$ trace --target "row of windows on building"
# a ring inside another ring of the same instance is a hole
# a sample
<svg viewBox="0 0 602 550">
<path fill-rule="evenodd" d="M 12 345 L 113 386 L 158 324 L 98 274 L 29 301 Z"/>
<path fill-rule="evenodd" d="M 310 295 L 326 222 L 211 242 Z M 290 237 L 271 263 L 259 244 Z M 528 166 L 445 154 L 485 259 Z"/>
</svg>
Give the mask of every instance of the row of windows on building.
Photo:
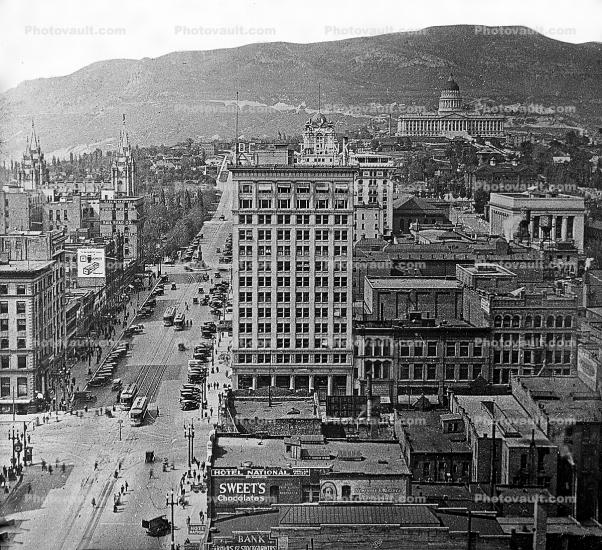
<svg viewBox="0 0 602 550">
<path fill-rule="evenodd" d="M 292 293 L 287 291 L 267 292 L 258 291 L 257 294 L 257 303 L 271 303 L 275 297 L 276 303 L 285 305 L 291 303 L 291 299 Z M 315 292 L 313 295 L 315 303 L 328 303 L 331 301 L 334 303 L 347 303 L 348 292 Z M 310 303 L 310 292 L 295 292 L 295 303 Z M 253 292 L 239 292 L 238 299 L 238 303 L 253 303 Z"/>
<path fill-rule="evenodd" d="M 540 315 L 526 315 L 524 319 L 524 325 L 522 322 L 522 317 L 518 315 L 496 315 L 494 318 L 494 327 L 511 328 L 519 328 L 523 327 L 528 328 L 538 328 L 543 327 L 543 317 Z M 570 315 L 548 315 L 545 320 L 545 327 L 552 328 L 572 328 L 573 324 L 573 317 Z"/>
<path fill-rule="evenodd" d="M 318 198 L 314 199 L 306 198 L 302 199 L 298 198 L 294 201 L 291 199 L 278 199 L 275 201 L 270 198 L 260 198 L 256 201 L 251 198 L 245 198 L 241 197 L 239 200 L 239 209 L 243 210 L 247 210 L 256 208 L 261 209 L 270 209 L 274 208 L 283 209 L 311 209 L 326 210 L 332 208 L 339 210 L 348 209 L 349 201 L 344 198 L 339 198 L 332 201 L 328 198 Z M 254 206 L 255 201 L 258 206 Z"/>
<path fill-rule="evenodd" d="M 404 357 L 438 357 L 441 353 L 438 341 L 414 341 L 402 340 L 397 343 L 399 356 Z M 476 343 L 465 341 L 459 342 L 452 341 L 444 343 L 445 357 L 483 357 L 483 345 L 480 343 Z M 392 353 L 392 346 L 390 341 L 385 339 L 369 339 L 364 342 L 363 351 L 363 356 L 390 356 Z M 357 356 L 361 355 L 360 350 L 357 346 L 355 352 Z M 472 356 L 470 352 L 472 346 Z"/>
<path fill-rule="evenodd" d="M 254 338 L 243 336 L 238 336 L 238 349 L 325 349 L 347 349 L 347 337 L 343 336 L 334 336 L 332 340 L 325 336 L 311 340 L 310 338 L 300 338 L 280 337 L 272 338 L 271 336 Z"/>
<path fill-rule="evenodd" d="M 28 381 L 27 377 L 17 377 L 16 382 L 16 397 L 27 397 L 28 393 Z M 11 397 L 11 377 L 0 377 L 0 398 Z"/>
<path fill-rule="evenodd" d="M 25 332 L 27 329 L 27 322 L 25 318 L 21 319 L 14 319 L 14 325 L 16 328 L 17 332 Z M 0 321 L 0 333 L 7 332 L 9 331 L 9 319 L 2 318 Z"/>
<path fill-rule="evenodd" d="M 310 323 L 303 322 L 294 324 L 286 322 L 279 322 L 274 324 L 270 322 L 241 322 L 238 326 L 239 334 L 251 334 L 255 331 L 261 334 L 271 334 L 273 329 L 276 328 L 277 334 L 287 334 L 292 332 L 293 328 L 296 334 L 310 334 Z M 348 323 L 335 323 L 332 323 L 332 332 L 335 334 L 347 334 Z M 329 323 L 312 323 L 314 333 L 329 333 Z"/>
<path fill-rule="evenodd" d="M 312 278 L 308 276 L 297 276 L 293 278 L 288 276 L 280 276 L 272 278 L 271 276 L 259 276 L 255 277 L 255 283 L 252 276 L 239 276 L 239 287 L 252 287 L 256 286 L 263 287 L 272 287 L 272 281 L 276 282 L 276 287 L 290 287 L 293 280 L 297 287 L 310 287 L 310 281 L 314 281 L 314 286 L 319 287 L 347 287 L 347 276 L 337 276 L 333 277 L 327 276 L 319 276 Z M 309 266 L 305 269 L 298 270 L 296 271 L 309 272 Z M 316 271 L 328 271 L 328 268 L 324 269 L 316 269 Z"/>
<path fill-rule="evenodd" d="M 255 309 L 251 307 L 243 307 L 239 308 L 239 318 L 242 319 L 248 318 L 261 319 L 263 318 L 270 319 L 274 310 L 278 319 L 283 319 L 292 317 L 293 311 L 296 319 L 310 318 L 310 307 L 298 307 L 294 308 L 286 307 L 280 307 L 274 308 L 262 306 Z M 337 307 L 332 310 L 327 307 L 314 307 L 313 311 L 315 318 L 329 318 L 332 312 L 333 318 L 346 318 L 348 309 L 345 307 Z"/>
<path fill-rule="evenodd" d="M 268 214 L 260 214 L 256 215 L 250 214 L 241 214 L 237 216 L 239 225 L 251 225 L 255 222 L 259 225 L 271 225 L 274 223 L 279 226 L 288 225 L 347 225 L 349 220 L 348 215 L 344 214 L 336 214 L 332 215 L 326 214 L 317 214 L 313 215 L 307 214 L 299 214 L 295 215 L 287 214 L 280 214 L 276 215 Z"/>
<path fill-rule="evenodd" d="M 20 284 L 12 285 L 14 284 L 0 284 L 0 295 L 8 295 L 9 293 L 13 293 L 17 295 L 26 295 L 27 291 L 26 285 Z"/>
<path fill-rule="evenodd" d="M 54 211 L 54 219 L 58 222 L 62 221 L 61 220 L 61 210 L 58 209 Z M 64 221 L 68 221 L 68 210 L 64 209 L 66 210 L 63 210 L 63 219 Z M 53 221 L 53 210 L 48 210 L 48 217 L 49 221 Z"/>
<path fill-rule="evenodd" d="M 250 256 L 271 256 L 274 249 L 278 257 L 285 257 L 290 256 L 293 249 L 296 257 L 310 256 L 313 250 L 314 256 L 343 257 L 348 257 L 348 246 L 344 245 L 336 245 L 332 247 L 318 244 L 314 246 L 306 245 L 298 245 L 294 248 L 289 245 L 279 245 L 275 248 L 270 245 L 240 245 L 238 251 L 239 257 Z M 334 264 L 335 268 L 339 265 L 339 270 L 347 270 L 346 260 L 337 260 Z M 245 269 L 250 269 L 250 267 L 245 267 Z M 343 265 L 339 262 L 345 262 Z"/>
<path fill-rule="evenodd" d="M 390 379 L 394 378 L 402 380 L 427 381 L 438 381 L 443 374 L 444 380 L 454 381 L 458 380 L 463 381 L 468 381 L 476 379 L 482 373 L 483 367 L 481 364 L 447 364 L 440 367 L 434 363 L 417 363 L 399 364 L 396 369 L 398 375 L 395 378 L 392 361 L 365 361 L 363 365 L 364 377 L 370 376 L 374 379 Z"/>
<path fill-rule="evenodd" d="M 298 229 L 294 232 L 289 229 L 279 229 L 274 232 L 270 229 L 258 229 L 255 231 L 252 229 L 239 229 L 238 236 L 240 241 L 271 241 L 274 234 L 277 241 L 284 243 L 290 243 L 292 234 L 295 236 L 296 241 L 305 241 L 311 239 L 312 231 L 316 241 L 328 241 L 331 233 L 335 241 L 347 241 L 349 237 L 349 232 L 345 229 L 337 229 L 333 230 L 325 229 L 317 229 L 313 230 L 307 229 Z"/>
<path fill-rule="evenodd" d="M 11 369 L 11 355 L 0 355 L 0 369 Z M 27 356 L 25 355 L 16 355 L 16 364 L 18 369 L 26 369 L 28 365 Z"/>
<path fill-rule="evenodd" d="M 281 194 L 289 194 L 293 192 L 297 194 L 309 194 L 312 190 L 316 193 L 329 193 L 333 190 L 337 193 L 347 193 L 349 190 L 349 184 L 345 183 L 335 183 L 334 185 L 330 182 L 301 182 L 291 183 L 287 182 L 277 183 L 274 188 L 273 182 L 260 182 L 255 184 L 250 182 L 240 182 L 238 191 L 242 194 L 252 193 L 255 188 L 258 193 L 271 193 L 275 192 Z"/>
<path fill-rule="evenodd" d="M 286 353 L 260 353 L 256 354 L 250 353 L 238 353 L 235 358 L 239 364 L 289 364 L 293 363 L 302 364 L 308 364 L 312 363 L 317 364 L 346 364 L 348 361 L 348 354 L 344 353 L 317 353 L 313 354 L 307 353 L 298 353 L 294 354 Z"/>
</svg>

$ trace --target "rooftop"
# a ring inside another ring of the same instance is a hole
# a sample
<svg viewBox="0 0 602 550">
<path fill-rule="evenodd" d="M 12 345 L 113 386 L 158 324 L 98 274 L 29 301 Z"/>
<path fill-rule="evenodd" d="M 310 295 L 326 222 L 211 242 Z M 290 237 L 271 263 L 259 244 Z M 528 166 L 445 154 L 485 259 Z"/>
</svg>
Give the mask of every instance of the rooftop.
<svg viewBox="0 0 602 550">
<path fill-rule="evenodd" d="M 27 272 L 32 273 L 45 270 L 53 265 L 55 261 L 39 260 L 12 260 L 6 264 L 0 264 L 0 274 L 22 273 Z"/>
<path fill-rule="evenodd" d="M 467 443 L 464 431 L 457 433 L 444 433 L 442 428 L 441 421 L 442 417 L 451 416 L 442 411 L 415 411 L 405 410 L 400 412 L 400 420 L 403 425 L 413 453 L 471 453 L 470 447 Z"/>
<path fill-rule="evenodd" d="M 377 289 L 383 289 L 387 290 L 394 289 L 432 288 L 445 289 L 455 289 L 461 286 L 460 282 L 454 279 L 417 277 L 365 277 L 372 288 Z"/>
<path fill-rule="evenodd" d="M 439 519 L 429 506 L 421 505 L 378 505 L 356 504 L 301 504 L 297 505 L 279 505 L 280 513 L 279 520 L 280 526 L 302 526 L 332 524 L 343 525 L 383 525 L 409 527 L 440 527 Z"/>
<path fill-rule="evenodd" d="M 314 410 L 314 400 L 310 398 L 306 399 L 280 401 L 274 398 L 273 399 L 270 407 L 268 399 L 246 399 L 236 398 L 234 405 L 234 411 L 235 416 L 241 419 L 253 419 L 258 418 L 262 420 L 273 420 L 286 418 L 305 419 L 313 419 L 318 417 Z M 293 409 L 298 412 L 291 413 Z"/>
<path fill-rule="evenodd" d="M 333 473 L 347 473 L 377 475 L 411 475 L 398 443 L 382 442 L 364 442 L 328 441 L 324 444 L 314 443 L 302 445 L 302 456 L 312 456 L 317 458 L 294 459 L 286 453 L 285 442 L 279 439 L 257 439 L 233 437 L 219 437 L 214 468 L 238 467 L 249 461 L 256 467 L 284 467 L 331 468 Z"/>
<path fill-rule="evenodd" d="M 529 447 L 533 438 L 537 446 L 554 446 L 535 423 L 530 416 L 513 395 L 489 395 L 485 396 L 471 395 L 454 395 L 454 401 L 451 408 L 455 411 L 459 410 L 456 404 L 463 409 L 470 420 L 479 437 L 491 437 L 494 419 L 496 427 L 496 437 L 503 439 L 509 447 Z"/>
<path fill-rule="evenodd" d="M 581 380 L 577 376 L 565 377 L 521 377 L 516 380 L 529 390 L 532 397 L 549 417 L 561 417 L 565 420 L 573 419 L 577 422 L 602 422 L 602 399 L 598 393 L 592 390 Z"/>
</svg>

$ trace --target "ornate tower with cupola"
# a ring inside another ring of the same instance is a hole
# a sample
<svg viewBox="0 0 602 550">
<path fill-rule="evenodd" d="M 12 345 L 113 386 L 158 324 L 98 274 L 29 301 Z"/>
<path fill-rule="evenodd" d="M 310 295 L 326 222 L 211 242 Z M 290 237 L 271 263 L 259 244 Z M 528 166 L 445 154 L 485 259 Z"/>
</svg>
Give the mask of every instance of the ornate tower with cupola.
<svg viewBox="0 0 602 550">
<path fill-rule="evenodd" d="M 123 116 L 123 126 L 120 132 L 120 137 L 119 146 L 111 166 L 111 184 L 116 196 L 127 197 L 132 196 L 136 196 L 136 186 L 135 182 L 136 172 L 136 167 L 126 127 L 125 113 Z"/>
<path fill-rule="evenodd" d="M 318 112 L 311 117 L 306 123 L 303 135 L 303 148 L 300 163 L 306 164 L 333 165 L 341 165 L 341 156 L 339 152 L 339 145 L 337 140 L 333 122 L 328 120 L 322 113 Z"/>
</svg>

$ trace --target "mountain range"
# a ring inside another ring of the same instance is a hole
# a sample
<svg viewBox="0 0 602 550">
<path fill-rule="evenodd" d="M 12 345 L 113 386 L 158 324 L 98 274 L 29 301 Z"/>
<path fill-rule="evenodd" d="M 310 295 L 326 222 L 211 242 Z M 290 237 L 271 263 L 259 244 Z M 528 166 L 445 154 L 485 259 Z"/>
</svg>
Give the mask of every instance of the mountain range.
<svg viewBox="0 0 602 550">
<path fill-rule="evenodd" d="M 176 52 L 152 59 L 117 59 L 95 62 L 69 75 L 26 81 L 1 94 L 3 157 L 15 157 L 23 151 L 33 117 L 45 153 L 113 148 L 118 138 L 122 113 L 126 113 L 131 141 L 139 145 L 168 144 L 190 137 L 234 137 L 234 102 L 236 90 L 240 99 L 239 127 L 241 136 L 273 136 L 280 132 L 299 134 L 308 115 L 320 107 L 338 121 L 341 131 L 367 120 L 364 115 L 435 108 L 440 91 L 452 72 L 467 103 L 522 106 L 536 103 L 559 113 L 551 121 L 593 128 L 602 126 L 602 43 L 571 44 L 552 39 L 525 27 L 505 27 L 503 34 L 484 27 L 464 25 L 428 28 L 418 32 L 399 33 L 308 44 L 278 42 L 253 44 L 228 49 Z M 375 107 L 372 103 L 394 107 Z"/>
</svg>

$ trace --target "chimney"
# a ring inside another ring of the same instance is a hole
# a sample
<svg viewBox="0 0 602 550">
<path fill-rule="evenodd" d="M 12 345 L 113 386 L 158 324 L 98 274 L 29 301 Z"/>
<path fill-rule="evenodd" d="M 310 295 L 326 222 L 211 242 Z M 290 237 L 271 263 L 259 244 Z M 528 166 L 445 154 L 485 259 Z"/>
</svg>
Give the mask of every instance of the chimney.
<svg viewBox="0 0 602 550">
<path fill-rule="evenodd" d="M 537 499 L 534 506 L 534 519 L 533 542 L 533 550 L 546 550 L 547 526 L 547 519 L 548 515 L 546 503 L 540 501 L 540 499 Z"/>
</svg>

